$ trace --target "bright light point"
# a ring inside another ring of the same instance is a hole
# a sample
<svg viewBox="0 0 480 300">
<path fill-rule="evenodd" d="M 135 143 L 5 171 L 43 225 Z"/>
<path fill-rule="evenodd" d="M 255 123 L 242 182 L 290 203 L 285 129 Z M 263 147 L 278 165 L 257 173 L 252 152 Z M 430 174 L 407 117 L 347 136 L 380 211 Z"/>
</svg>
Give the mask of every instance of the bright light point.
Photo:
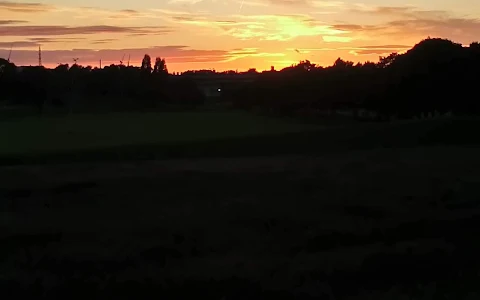
<svg viewBox="0 0 480 300">
<path fill-rule="evenodd" d="M 221 92 L 221 88 L 218 88 L 218 92 Z"/>
</svg>

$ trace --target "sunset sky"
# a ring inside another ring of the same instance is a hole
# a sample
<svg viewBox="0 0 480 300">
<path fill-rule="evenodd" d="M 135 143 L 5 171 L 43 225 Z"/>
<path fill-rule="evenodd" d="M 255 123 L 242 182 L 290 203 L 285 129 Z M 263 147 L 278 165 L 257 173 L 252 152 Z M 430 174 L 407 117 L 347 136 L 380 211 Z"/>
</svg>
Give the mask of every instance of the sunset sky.
<svg viewBox="0 0 480 300">
<path fill-rule="evenodd" d="M 428 36 L 447 38 L 465 44 L 480 40 L 480 1 L 476 0 L 382 0 L 355 0 L 333 1 L 311 0 L 119 0 L 41 0 L 37 2 L 0 0 L 0 57 L 6 58 L 13 43 L 11 61 L 18 65 L 34 65 L 38 63 L 38 46 L 42 47 L 43 65 L 53 67 L 60 63 L 72 63 L 74 58 L 79 58 L 79 64 L 97 66 L 101 58 L 104 65 L 119 62 L 125 54 L 125 64 L 130 54 L 132 65 L 139 65 L 144 54 L 166 58 L 169 70 L 177 72 L 190 69 L 243 70 L 254 67 L 260 70 L 269 69 L 271 65 L 279 69 L 305 59 L 323 65 L 331 65 L 337 57 L 354 61 L 377 61 L 380 55 L 404 51 Z"/>
</svg>

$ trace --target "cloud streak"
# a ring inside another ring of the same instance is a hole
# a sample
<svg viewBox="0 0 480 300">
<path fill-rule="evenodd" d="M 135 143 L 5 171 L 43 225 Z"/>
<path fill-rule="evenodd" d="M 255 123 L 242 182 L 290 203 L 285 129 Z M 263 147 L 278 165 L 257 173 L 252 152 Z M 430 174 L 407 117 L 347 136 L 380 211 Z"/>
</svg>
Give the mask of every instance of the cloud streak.
<svg viewBox="0 0 480 300">
<path fill-rule="evenodd" d="M 0 20 L 0 26 L 9 25 L 17 24 L 28 23 L 28 21 L 18 20 Z"/>
<path fill-rule="evenodd" d="M 111 26 L 105 25 L 72 27 L 68 26 L 35 26 L 0 26 L 0 36 L 54 36 L 77 35 L 88 35 L 106 33 L 128 33 L 133 34 L 138 33 L 159 34 L 166 34 L 172 32 L 171 28 L 163 26 L 155 27 L 131 27 Z"/>
<path fill-rule="evenodd" d="M 464 18 L 456 17 L 445 11 L 439 11 L 435 10 L 431 11 L 421 10 L 411 7 L 378 7 L 367 9 L 357 9 L 356 12 L 362 13 L 378 17 L 382 17 L 386 16 L 393 20 L 373 25 L 351 24 L 339 24 L 333 25 L 333 28 L 340 30 L 347 31 L 357 38 L 362 39 L 394 38 L 411 39 L 422 39 L 429 36 L 453 39 L 463 42 L 475 40 L 479 38 L 478 33 L 480 30 L 480 20 L 475 18 Z"/>
<path fill-rule="evenodd" d="M 205 50 L 195 49 L 185 46 L 160 46 L 145 48 L 119 49 L 103 49 L 99 50 L 87 49 L 57 50 L 42 50 L 42 58 L 45 65 L 55 65 L 58 63 L 70 63 L 73 57 L 78 57 L 81 64 L 96 64 L 101 58 L 105 64 L 112 63 L 118 64 L 119 58 L 126 54 L 131 56 L 131 60 L 133 64 L 139 64 L 145 54 L 149 54 L 153 57 L 158 56 L 164 57 L 169 64 L 188 63 L 222 63 L 229 62 L 248 57 L 283 57 L 284 53 L 274 53 L 260 52 L 255 48 L 251 48 L 230 50 Z M 16 50 L 13 62 L 21 62 L 26 65 L 37 63 L 37 57 L 38 53 L 36 49 L 30 50 Z M 11 44 L 7 43 L 0 43 L 0 47 L 5 48 L 0 50 L 0 56 L 7 53 Z M 23 41 L 16 44 L 20 46 L 26 46 L 36 45 L 34 41 Z"/>
<path fill-rule="evenodd" d="M 35 13 L 46 12 L 54 10 L 53 6 L 41 3 L 30 3 L 18 2 L 4 1 L 0 1 L 0 10 L 9 11 L 9 12 L 26 13 Z"/>
<path fill-rule="evenodd" d="M 216 20 L 205 15 L 186 14 L 182 15 L 176 15 L 170 16 L 171 20 L 178 23 L 207 27 L 217 29 L 224 35 L 228 35 L 241 40 L 281 41 L 288 41 L 298 37 L 304 37 L 327 36 L 326 40 L 351 40 L 351 38 L 339 36 L 346 33 L 344 30 L 335 28 L 330 25 L 320 22 L 308 15 L 297 14 L 285 15 L 237 15 L 231 16 L 232 20 Z"/>
<path fill-rule="evenodd" d="M 41 45 L 47 44 L 62 43 L 68 43 L 77 42 L 83 39 L 75 38 L 60 38 L 62 39 L 54 38 L 31 38 L 29 39 L 24 40 L 8 41 L 9 42 L 5 41 L 0 42 L 0 48 L 3 48 L 12 47 L 16 49 L 21 48 L 35 48 Z"/>
</svg>

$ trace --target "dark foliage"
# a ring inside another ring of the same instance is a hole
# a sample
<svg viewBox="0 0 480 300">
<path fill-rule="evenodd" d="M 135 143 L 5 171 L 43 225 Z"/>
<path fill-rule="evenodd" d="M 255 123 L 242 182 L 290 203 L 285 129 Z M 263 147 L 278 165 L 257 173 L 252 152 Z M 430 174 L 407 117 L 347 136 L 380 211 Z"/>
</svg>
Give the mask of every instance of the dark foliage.
<svg viewBox="0 0 480 300">
<path fill-rule="evenodd" d="M 45 109 L 66 111 L 125 110 L 154 109 L 168 105 L 195 105 L 202 104 L 204 100 L 201 93 L 191 81 L 185 78 L 169 77 L 165 59 L 157 58 L 153 67 L 149 56 L 145 55 L 141 68 L 121 65 L 111 65 L 101 69 L 77 65 L 60 65 L 53 69 L 47 69 L 43 67 L 18 67 L 4 60 L 0 60 L 1 73 L 0 78 L 0 87 L 2 91 L 0 101 L 4 101 L 8 105 L 24 105 L 36 107 L 41 114 Z"/>
<path fill-rule="evenodd" d="M 174 104 L 191 106 L 203 103 L 204 97 L 195 81 L 195 76 L 230 75 L 240 80 L 246 74 L 255 74 L 257 79 L 239 89 L 225 89 L 222 93 L 222 99 L 232 102 L 235 107 L 279 115 L 323 115 L 345 110 L 359 118 L 363 118 L 368 111 L 368 119 L 387 120 L 393 117 L 410 118 L 450 112 L 457 115 L 477 115 L 480 111 L 475 88 L 480 68 L 480 43 L 474 43 L 466 47 L 448 40 L 427 38 L 402 55 L 395 53 L 385 57 L 380 57 L 379 62 L 355 63 L 338 58 L 332 66 L 324 68 L 306 60 L 278 72 L 274 70 L 258 73 L 254 68 L 244 73 L 230 71 L 221 73 L 211 70 L 188 71 L 179 76 L 169 76 L 165 60 L 158 57 L 153 61 L 149 55 L 145 55 L 140 68 L 121 65 L 113 65 L 100 69 L 88 67 L 61 65 L 52 70 L 36 67 L 17 68 L 6 60 L 0 60 L 2 97 L 14 104 L 35 106 L 41 112 L 47 107 L 62 107 L 70 111 L 90 107 L 101 108 L 108 110 L 126 110 L 151 109 Z"/>
<path fill-rule="evenodd" d="M 403 54 L 394 53 L 386 57 L 381 57 L 378 63 L 369 62 L 356 64 L 338 58 L 332 66 L 325 68 L 317 66 L 308 61 L 302 61 L 298 64 L 278 72 L 272 71 L 262 73 L 254 83 L 231 97 L 236 107 L 248 109 L 255 109 L 270 113 L 283 115 L 328 113 L 332 111 L 348 109 L 357 115 L 361 109 L 374 112 L 378 119 L 387 119 L 391 117 L 408 118 L 430 114 L 450 112 L 461 115 L 480 114 L 480 109 L 475 82 L 479 80 L 480 62 L 480 44 L 472 43 L 468 48 L 447 40 L 429 38 L 416 45 L 410 50 Z"/>
</svg>

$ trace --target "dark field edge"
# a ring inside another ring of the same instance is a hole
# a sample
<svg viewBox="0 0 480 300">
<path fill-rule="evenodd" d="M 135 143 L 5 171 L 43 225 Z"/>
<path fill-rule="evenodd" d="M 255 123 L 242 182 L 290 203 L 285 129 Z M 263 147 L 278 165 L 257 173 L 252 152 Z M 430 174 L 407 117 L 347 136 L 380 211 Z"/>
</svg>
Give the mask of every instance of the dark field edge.
<svg viewBox="0 0 480 300">
<path fill-rule="evenodd" d="M 381 148 L 406 148 L 420 146 L 437 146 L 441 145 L 474 146 L 480 145 L 480 137 L 477 133 L 480 128 L 480 120 L 472 119 L 457 120 L 453 119 L 418 122 L 409 122 L 393 124 L 363 124 L 303 132 L 211 140 L 207 141 L 172 144 L 146 144 L 119 146 L 95 149 L 29 154 L 14 154 L 0 155 L 0 166 L 24 165 L 33 164 L 54 164 L 84 162 L 107 162 L 191 158 L 225 158 L 263 156 L 294 155 L 313 155 L 354 150 Z"/>
</svg>

